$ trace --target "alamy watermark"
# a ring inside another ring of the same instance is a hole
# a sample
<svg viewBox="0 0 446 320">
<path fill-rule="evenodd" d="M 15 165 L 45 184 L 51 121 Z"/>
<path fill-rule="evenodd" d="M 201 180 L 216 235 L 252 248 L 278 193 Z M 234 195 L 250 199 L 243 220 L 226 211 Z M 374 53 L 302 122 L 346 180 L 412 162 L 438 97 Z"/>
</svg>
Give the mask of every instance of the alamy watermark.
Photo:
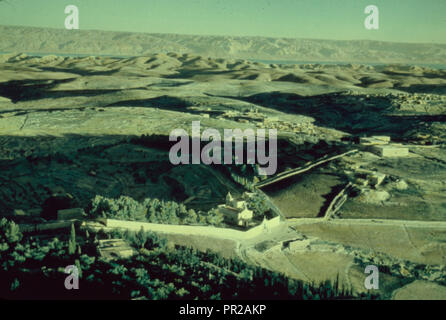
<svg viewBox="0 0 446 320">
<path fill-rule="evenodd" d="M 365 28 L 368 30 L 378 30 L 379 28 L 379 10 L 377 6 L 373 5 L 368 5 L 365 9 L 364 13 L 369 15 L 366 18 L 364 22 Z"/>
<path fill-rule="evenodd" d="M 364 272 L 365 274 L 369 274 L 371 275 L 367 276 L 364 282 L 364 285 L 367 290 L 369 290 L 373 289 L 378 290 L 379 288 L 379 271 L 377 266 L 373 265 L 367 265 Z"/>
<path fill-rule="evenodd" d="M 75 30 L 79 29 L 79 10 L 77 6 L 73 5 L 69 5 L 65 7 L 65 14 L 69 15 L 65 17 L 65 28 L 68 30 Z"/>
<path fill-rule="evenodd" d="M 223 138 L 218 130 L 210 128 L 205 129 L 201 134 L 200 121 L 192 121 L 191 140 L 188 133 L 183 129 L 173 129 L 169 136 L 169 141 L 178 142 L 171 147 L 169 154 L 170 162 L 175 165 L 182 164 L 198 164 L 202 163 L 207 165 L 214 164 L 259 164 L 259 174 L 264 175 L 274 175 L 277 169 L 277 129 L 268 129 L 268 136 L 265 129 L 257 129 L 256 132 L 252 129 L 224 129 Z M 202 148 L 201 147 L 201 142 L 210 142 Z M 266 145 L 268 141 L 268 156 Z M 234 141 L 235 147 L 232 146 Z"/>
<path fill-rule="evenodd" d="M 79 288 L 79 272 L 78 268 L 74 265 L 70 265 L 65 268 L 65 273 L 70 275 L 65 278 L 64 286 L 65 285 L 66 290 L 71 290 L 73 289 L 78 290 Z"/>
</svg>

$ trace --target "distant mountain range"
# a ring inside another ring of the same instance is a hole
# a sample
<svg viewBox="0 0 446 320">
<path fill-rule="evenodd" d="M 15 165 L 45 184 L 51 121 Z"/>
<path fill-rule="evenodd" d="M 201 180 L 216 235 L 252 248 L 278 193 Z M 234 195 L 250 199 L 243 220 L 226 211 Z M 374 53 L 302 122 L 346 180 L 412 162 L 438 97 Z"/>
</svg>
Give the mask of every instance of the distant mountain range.
<svg viewBox="0 0 446 320">
<path fill-rule="evenodd" d="M 334 62 L 365 63 L 399 63 L 446 64 L 446 44 L 427 44 L 401 43 L 363 40 L 342 41 L 334 40 L 300 39 L 256 37 L 212 36 L 120 32 L 87 30 L 72 30 L 30 27 L 0 26 L 0 52 L 16 52 L 37 53 L 137 56 L 155 53 L 162 53 L 173 52 L 181 54 L 188 53 L 220 58 L 303 61 Z"/>
</svg>

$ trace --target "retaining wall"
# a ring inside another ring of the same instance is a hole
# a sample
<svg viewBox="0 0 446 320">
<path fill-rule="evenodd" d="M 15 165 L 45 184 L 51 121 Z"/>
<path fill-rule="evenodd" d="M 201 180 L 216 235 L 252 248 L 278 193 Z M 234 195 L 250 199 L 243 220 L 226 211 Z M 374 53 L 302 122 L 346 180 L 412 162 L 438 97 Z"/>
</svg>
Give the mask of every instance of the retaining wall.
<svg viewBox="0 0 446 320">
<path fill-rule="evenodd" d="M 139 231 L 142 227 L 145 231 L 149 231 L 161 233 L 177 234 L 212 237 L 237 240 L 249 239 L 260 235 L 279 225 L 280 223 L 280 217 L 278 216 L 270 220 L 266 220 L 261 224 L 246 231 L 241 231 L 228 228 L 221 228 L 209 226 L 194 226 L 178 225 L 158 224 L 134 221 L 126 221 L 111 219 L 107 219 L 104 221 L 107 228 L 121 228 L 135 231 Z"/>
</svg>

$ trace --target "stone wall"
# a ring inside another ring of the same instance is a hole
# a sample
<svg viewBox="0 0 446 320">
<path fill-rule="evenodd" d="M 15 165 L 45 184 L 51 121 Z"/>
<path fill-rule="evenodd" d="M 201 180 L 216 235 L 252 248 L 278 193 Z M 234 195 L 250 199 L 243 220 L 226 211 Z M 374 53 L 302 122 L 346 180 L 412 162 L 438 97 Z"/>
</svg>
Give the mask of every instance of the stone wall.
<svg viewBox="0 0 446 320">
<path fill-rule="evenodd" d="M 261 224 L 246 231 L 242 231 L 226 228 L 221 228 L 209 226 L 196 226 L 178 225 L 158 224 L 133 221 L 126 221 L 111 219 L 105 219 L 105 226 L 108 228 L 121 228 L 134 231 L 139 231 L 142 227 L 145 231 L 149 231 L 161 233 L 203 236 L 218 238 L 238 240 L 243 240 L 252 238 L 260 235 L 265 232 L 267 232 L 280 224 L 280 217 L 278 216 L 270 220 L 266 220 Z"/>
</svg>

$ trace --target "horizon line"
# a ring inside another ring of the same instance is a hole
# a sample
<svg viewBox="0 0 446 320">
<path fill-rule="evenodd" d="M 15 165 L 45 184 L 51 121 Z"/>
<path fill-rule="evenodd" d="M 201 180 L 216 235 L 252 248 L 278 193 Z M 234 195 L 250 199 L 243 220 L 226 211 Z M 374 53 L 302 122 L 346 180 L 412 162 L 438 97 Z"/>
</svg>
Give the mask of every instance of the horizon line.
<svg viewBox="0 0 446 320">
<path fill-rule="evenodd" d="M 369 42 L 402 44 L 419 45 L 446 45 L 446 42 L 442 43 L 438 42 L 402 42 L 386 40 L 355 39 L 348 39 L 350 40 L 342 39 L 312 38 L 288 37 L 254 35 L 235 35 L 213 34 L 194 34 L 182 33 L 160 32 L 132 31 L 113 30 L 93 29 L 89 29 L 67 30 L 62 27 L 60 28 L 55 27 L 39 26 L 13 25 L 6 25 L 0 24 L 0 27 L 19 27 L 26 28 L 47 29 L 63 31 L 69 31 L 73 32 L 80 31 L 96 31 L 103 32 L 126 33 L 148 34 L 151 35 L 176 35 L 180 36 L 211 37 L 222 37 L 245 38 L 255 38 L 276 39 L 299 40 L 309 40 L 341 42 L 358 42 L 362 41 Z"/>
</svg>

